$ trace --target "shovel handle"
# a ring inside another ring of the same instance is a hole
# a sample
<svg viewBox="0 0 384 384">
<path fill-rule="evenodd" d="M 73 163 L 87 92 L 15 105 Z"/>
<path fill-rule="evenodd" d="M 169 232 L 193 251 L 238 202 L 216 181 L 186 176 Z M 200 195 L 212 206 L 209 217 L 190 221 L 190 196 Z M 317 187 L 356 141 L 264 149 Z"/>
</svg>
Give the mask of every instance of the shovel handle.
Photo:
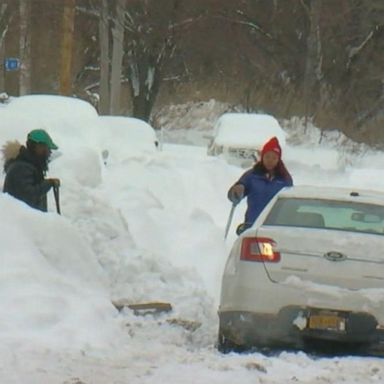
<svg viewBox="0 0 384 384">
<path fill-rule="evenodd" d="M 229 229 L 231 225 L 232 220 L 236 206 L 237 205 L 233 203 L 232 205 L 228 219 L 225 230 L 224 239 L 226 239 L 229 231 Z"/>
<path fill-rule="evenodd" d="M 61 215 L 60 203 L 59 194 L 59 188 L 58 186 L 54 186 L 53 189 L 55 201 L 56 206 L 56 210 L 59 215 Z"/>
</svg>

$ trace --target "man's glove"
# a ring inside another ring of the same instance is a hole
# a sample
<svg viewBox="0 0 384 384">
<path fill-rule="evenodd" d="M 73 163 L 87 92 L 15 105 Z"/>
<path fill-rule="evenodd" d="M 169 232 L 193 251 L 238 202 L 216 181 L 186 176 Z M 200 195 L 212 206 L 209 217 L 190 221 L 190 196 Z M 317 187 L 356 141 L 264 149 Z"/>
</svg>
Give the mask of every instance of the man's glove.
<svg viewBox="0 0 384 384">
<path fill-rule="evenodd" d="M 47 179 L 47 180 L 53 188 L 54 187 L 60 187 L 60 179 L 56 178 L 49 178 L 51 179 Z"/>
<path fill-rule="evenodd" d="M 230 188 L 230 189 L 228 193 L 228 197 L 231 202 L 236 205 L 240 203 L 240 202 L 244 196 L 244 186 L 241 184 L 237 184 Z"/>
</svg>

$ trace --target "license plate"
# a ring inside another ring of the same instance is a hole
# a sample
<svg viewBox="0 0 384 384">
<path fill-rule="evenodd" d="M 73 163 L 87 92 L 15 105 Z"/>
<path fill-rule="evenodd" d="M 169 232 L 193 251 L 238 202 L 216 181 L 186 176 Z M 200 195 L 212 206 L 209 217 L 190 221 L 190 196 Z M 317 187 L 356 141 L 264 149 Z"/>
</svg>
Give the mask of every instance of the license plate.
<svg viewBox="0 0 384 384">
<path fill-rule="evenodd" d="M 309 328 L 311 329 L 326 330 L 341 331 L 345 331 L 345 319 L 341 317 L 333 315 L 313 315 L 309 317 Z"/>
</svg>

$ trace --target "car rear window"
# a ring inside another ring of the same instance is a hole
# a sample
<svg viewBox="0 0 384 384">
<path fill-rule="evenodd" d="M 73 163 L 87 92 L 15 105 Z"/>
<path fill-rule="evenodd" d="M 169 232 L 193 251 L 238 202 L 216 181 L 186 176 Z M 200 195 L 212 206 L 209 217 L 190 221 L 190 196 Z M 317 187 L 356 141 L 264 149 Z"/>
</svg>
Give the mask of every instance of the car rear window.
<svg viewBox="0 0 384 384">
<path fill-rule="evenodd" d="M 279 198 L 276 202 L 263 224 L 267 225 L 295 227 L 320 228 L 356 232 L 379 234 L 384 235 L 384 207 L 379 205 L 331 200 L 315 199 L 287 198 Z"/>
</svg>

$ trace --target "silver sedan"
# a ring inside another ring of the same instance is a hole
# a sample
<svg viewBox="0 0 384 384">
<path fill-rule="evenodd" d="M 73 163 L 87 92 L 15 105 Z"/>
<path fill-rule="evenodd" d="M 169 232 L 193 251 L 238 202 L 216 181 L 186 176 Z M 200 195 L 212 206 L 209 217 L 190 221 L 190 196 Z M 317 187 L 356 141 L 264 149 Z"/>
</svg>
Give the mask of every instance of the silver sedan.
<svg viewBox="0 0 384 384">
<path fill-rule="evenodd" d="M 253 348 L 289 347 L 305 349 L 317 342 L 332 345 L 348 346 L 353 350 L 366 350 L 374 353 L 384 351 L 384 193 L 367 191 L 299 186 L 282 190 L 267 206 L 252 227 L 241 235 L 234 243 L 224 270 L 219 311 L 219 329 L 218 348 L 223 352 Z"/>
</svg>

